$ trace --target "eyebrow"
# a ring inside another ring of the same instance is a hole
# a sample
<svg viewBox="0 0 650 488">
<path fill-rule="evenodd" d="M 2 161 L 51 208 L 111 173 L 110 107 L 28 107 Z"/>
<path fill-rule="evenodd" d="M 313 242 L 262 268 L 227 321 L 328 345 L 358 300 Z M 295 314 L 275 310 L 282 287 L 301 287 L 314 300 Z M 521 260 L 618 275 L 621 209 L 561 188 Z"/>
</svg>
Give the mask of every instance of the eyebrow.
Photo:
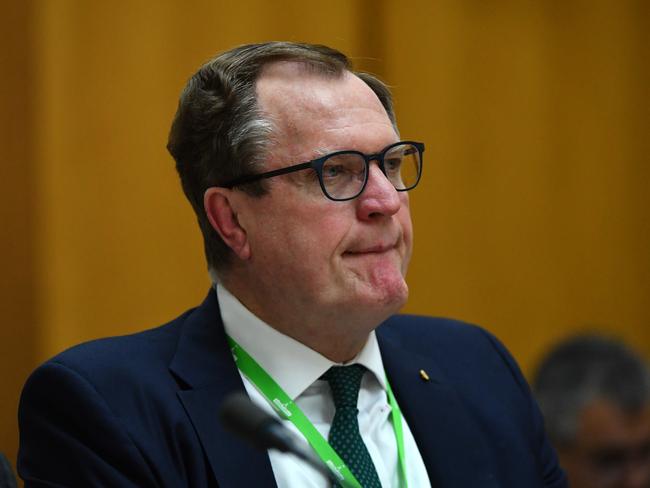
<svg viewBox="0 0 650 488">
<path fill-rule="evenodd" d="M 329 149 L 324 148 L 320 147 L 322 148 L 317 148 L 315 151 L 316 157 L 311 159 L 316 159 L 323 156 L 330 154 L 337 151 L 333 151 L 331 148 Z"/>
</svg>

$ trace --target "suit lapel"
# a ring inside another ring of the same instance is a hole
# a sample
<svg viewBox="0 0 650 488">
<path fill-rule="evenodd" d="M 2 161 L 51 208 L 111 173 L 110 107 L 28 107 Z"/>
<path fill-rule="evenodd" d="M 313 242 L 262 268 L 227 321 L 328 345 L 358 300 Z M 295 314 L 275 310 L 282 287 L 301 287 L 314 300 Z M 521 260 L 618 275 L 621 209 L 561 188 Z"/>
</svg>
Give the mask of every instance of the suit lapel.
<svg viewBox="0 0 650 488">
<path fill-rule="evenodd" d="M 268 455 L 247 445 L 223 429 L 218 418 L 218 413 L 223 401 L 228 394 L 235 391 L 246 391 L 227 344 L 215 293 L 212 289 L 203 304 L 189 315 L 184 324 L 176 353 L 170 365 L 170 370 L 187 385 L 187 389 L 179 391 L 178 396 L 198 435 L 219 486 L 224 487 L 257 486 L 276 486 Z"/>
<path fill-rule="evenodd" d="M 400 407 L 414 437 L 427 469 L 432 486 L 439 487 L 470 487 L 479 486 L 483 488 L 500 486 L 496 480 L 496 466 L 480 428 L 455 390 L 448 384 L 433 358 L 416 354 L 402 346 L 397 339 L 379 331 L 378 336 L 383 362 L 390 383 Z M 420 369 L 426 370 L 430 378 L 429 382 L 423 380 L 419 373 Z"/>
</svg>

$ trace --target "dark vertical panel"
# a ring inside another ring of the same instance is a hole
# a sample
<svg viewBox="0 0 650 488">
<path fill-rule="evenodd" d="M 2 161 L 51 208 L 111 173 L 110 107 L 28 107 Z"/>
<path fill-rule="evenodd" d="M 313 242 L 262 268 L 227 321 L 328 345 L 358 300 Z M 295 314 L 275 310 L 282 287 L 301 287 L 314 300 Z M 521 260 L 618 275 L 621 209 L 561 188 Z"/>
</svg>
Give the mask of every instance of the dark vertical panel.
<svg viewBox="0 0 650 488">
<path fill-rule="evenodd" d="M 385 29 L 387 25 L 386 18 L 386 0 L 358 0 L 357 5 L 356 19 L 357 37 L 356 42 L 357 48 L 352 55 L 355 69 L 359 71 L 366 71 L 376 75 L 390 83 L 386 77 L 388 70 L 387 48 L 386 44 L 387 38 Z"/>
<path fill-rule="evenodd" d="M 31 2 L 11 2 L 0 17 L 0 64 L 2 71 L 0 78 L 0 131 L 1 144 L 0 179 L 0 221 L 2 225 L 2 238 L 0 242 L 1 275 L 0 282 L 0 307 L 2 318 L 0 329 L 0 447 L 14 464 L 17 445 L 17 424 L 16 415 L 19 393 L 26 376 L 34 365 L 36 336 L 35 317 L 35 278 L 33 242 L 35 238 L 33 226 L 33 204 L 35 196 L 32 153 L 33 139 L 32 115 L 33 111 L 33 90 L 30 28 Z"/>
</svg>

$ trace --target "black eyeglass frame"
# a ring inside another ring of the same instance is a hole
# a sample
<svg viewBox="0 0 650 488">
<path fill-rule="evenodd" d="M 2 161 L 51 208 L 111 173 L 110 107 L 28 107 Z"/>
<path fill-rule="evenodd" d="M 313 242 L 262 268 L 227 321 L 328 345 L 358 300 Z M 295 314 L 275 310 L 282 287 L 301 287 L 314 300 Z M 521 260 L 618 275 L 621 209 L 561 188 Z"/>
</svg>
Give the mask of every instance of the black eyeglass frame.
<svg viewBox="0 0 650 488">
<path fill-rule="evenodd" d="M 328 199 L 335 201 L 345 201 L 357 198 L 363 191 L 367 185 L 370 169 L 370 163 L 375 159 L 382 173 L 387 176 L 384 164 L 384 158 L 387 152 L 393 148 L 400 145 L 411 145 L 418 150 L 419 162 L 418 174 L 415 183 L 407 187 L 399 189 L 395 188 L 398 191 L 408 191 L 416 187 L 420 180 L 422 172 L 423 160 L 423 153 L 425 149 L 424 143 L 412 141 L 399 141 L 388 146 L 378 153 L 367 155 L 359 151 L 353 150 L 345 150 L 333 152 L 310 161 L 262 173 L 242 176 L 226 183 L 217 186 L 227 188 L 231 188 L 242 185 L 265 179 L 311 168 L 317 173 L 319 183 L 323 192 Z M 334 198 L 326 190 L 323 180 L 323 167 L 326 161 L 331 158 L 343 154 L 353 154 L 361 156 L 365 160 L 366 168 L 364 181 L 358 193 L 353 196 L 344 198 Z"/>
</svg>

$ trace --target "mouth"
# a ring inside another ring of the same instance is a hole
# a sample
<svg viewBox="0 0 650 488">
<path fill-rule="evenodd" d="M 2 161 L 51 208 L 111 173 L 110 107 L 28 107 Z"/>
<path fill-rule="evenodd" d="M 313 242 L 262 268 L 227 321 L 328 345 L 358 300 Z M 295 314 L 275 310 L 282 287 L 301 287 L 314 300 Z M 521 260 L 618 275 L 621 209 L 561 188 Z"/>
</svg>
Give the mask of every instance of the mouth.
<svg viewBox="0 0 650 488">
<path fill-rule="evenodd" d="M 390 251 L 395 249 L 397 245 L 398 244 L 394 243 L 390 244 L 379 244 L 343 252 L 343 256 L 358 256 L 372 254 L 382 254 Z"/>
</svg>

